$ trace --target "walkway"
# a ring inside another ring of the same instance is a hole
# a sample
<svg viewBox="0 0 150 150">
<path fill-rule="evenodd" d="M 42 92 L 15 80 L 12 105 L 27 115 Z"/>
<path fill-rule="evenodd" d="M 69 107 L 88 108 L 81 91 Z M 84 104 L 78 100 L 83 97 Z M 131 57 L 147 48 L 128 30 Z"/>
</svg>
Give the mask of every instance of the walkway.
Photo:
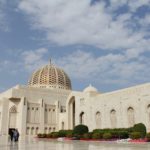
<svg viewBox="0 0 150 150">
<path fill-rule="evenodd" d="M 69 141 L 59 142 L 55 140 L 45 140 L 41 139 L 41 140 L 35 138 L 29 137 L 24 138 L 20 138 L 20 140 L 18 143 L 10 142 L 6 136 L 0 136 L 0 150 L 150 150 L 150 144 L 127 144 L 107 143 L 94 142 L 76 141 Z"/>
</svg>

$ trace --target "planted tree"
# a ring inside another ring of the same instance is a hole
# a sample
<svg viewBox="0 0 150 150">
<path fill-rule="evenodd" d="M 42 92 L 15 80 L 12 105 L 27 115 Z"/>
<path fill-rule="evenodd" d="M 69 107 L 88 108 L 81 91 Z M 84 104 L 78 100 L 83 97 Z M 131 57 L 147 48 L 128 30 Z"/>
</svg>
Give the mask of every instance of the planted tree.
<svg viewBox="0 0 150 150">
<path fill-rule="evenodd" d="M 139 124 L 135 124 L 133 128 L 132 127 L 133 132 L 139 132 L 141 134 L 141 138 L 145 138 L 146 134 L 146 126 L 142 123 L 137 123 Z"/>
<path fill-rule="evenodd" d="M 76 126 L 75 126 L 73 130 L 73 134 L 76 136 L 82 136 L 84 134 L 89 132 L 89 130 L 87 126 L 85 125 L 78 125 Z"/>
</svg>

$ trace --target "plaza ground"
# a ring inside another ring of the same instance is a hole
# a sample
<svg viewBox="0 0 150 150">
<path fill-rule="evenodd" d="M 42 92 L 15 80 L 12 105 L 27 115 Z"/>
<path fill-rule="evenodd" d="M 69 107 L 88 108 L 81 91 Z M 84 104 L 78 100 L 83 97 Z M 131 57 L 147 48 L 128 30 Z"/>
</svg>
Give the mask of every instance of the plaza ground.
<svg viewBox="0 0 150 150">
<path fill-rule="evenodd" d="M 150 143 L 139 144 L 121 143 L 110 143 L 106 142 L 104 143 L 100 142 L 96 142 L 78 141 L 62 141 L 62 142 L 55 140 L 39 139 L 31 137 L 21 137 L 18 143 L 12 142 L 11 143 L 7 136 L 0 136 L 0 150 L 149 150 L 150 148 Z"/>
</svg>

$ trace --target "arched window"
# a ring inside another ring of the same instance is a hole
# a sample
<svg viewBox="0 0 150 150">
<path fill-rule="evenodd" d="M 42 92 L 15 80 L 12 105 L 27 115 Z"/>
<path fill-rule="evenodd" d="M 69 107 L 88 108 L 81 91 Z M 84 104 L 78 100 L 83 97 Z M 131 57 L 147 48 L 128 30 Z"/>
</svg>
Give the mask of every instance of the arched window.
<svg viewBox="0 0 150 150">
<path fill-rule="evenodd" d="M 35 110 L 34 119 L 34 123 L 39 123 L 40 122 L 39 117 L 40 112 L 39 114 L 39 110 L 38 106 Z"/>
<path fill-rule="evenodd" d="M 117 123 L 116 110 L 112 109 L 110 112 L 110 116 L 111 128 L 116 128 L 117 127 Z"/>
<path fill-rule="evenodd" d="M 31 110 L 30 106 L 28 106 L 27 111 L 27 123 L 30 123 L 31 121 Z M 29 104 L 28 103 L 28 105 L 29 105 Z"/>
<path fill-rule="evenodd" d="M 55 132 L 55 126 L 53 129 L 53 132 Z"/>
<path fill-rule="evenodd" d="M 96 128 L 99 129 L 101 128 L 101 115 L 99 111 L 97 112 L 96 113 L 95 118 L 96 124 Z"/>
<path fill-rule="evenodd" d="M 47 106 L 45 106 L 44 119 L 46 125 L 48 122 L 48 115 Z"/>
<path fill-rule="evenodd" d="M 134 113 L 134 109 L 131 107 L 129 107 L 127 111 L 128 120 L 128 124 L 130 128 L 131 127 L 134 126 L 135 122 Z"/>
<path fill-rule="evenodd" d="M 80 115 L 80 124 L 84 124 L 85 120 L 83 119 L 85 119 L 84 115 L 85 116 L 84 112 L 81 112 Z"/>
<path fill-rule="evenodd" d="M 45 127 L 45 129 L 44 133 L 47 134 L 47 127 Z"/>
<path fill-rule="evenodd" d="M 62 122 L 62 130 L 64 130 L 64 122 Z"/>
<path fill-rule="evenodd" d="M 75 109 L 76 111 L 75 106 L 76 106 L 75 101 L 75 97 L 73 97 L 75 96 L 71 97 L 68 103 L 68 110 L 69 120 L 68 125 L 70 129 L 73 129 L 75 125 L 75 113 L 76 115 Z"/>
<path fill-rule="evenodd" d="M 27 135 L 31 134 L 30 133 L 30 127 L 27 127 L 26 132 Z"/>
<path fill-rule="evenodd" d="M 37 126 L 36 128 L 36 132 L 35 130 L 37 136 L 38 132 L 39 128 Z"/>
<path fill-rule="evenodd" d="M 30 123 L 35 123 L 35 109 L 32 105 L 30 112 Z"/>
<path fill-rule="evenodd" d="M 34 127 L 32 127 L 31 130 L 31 135 L 34 135 Z"/>
</svg>

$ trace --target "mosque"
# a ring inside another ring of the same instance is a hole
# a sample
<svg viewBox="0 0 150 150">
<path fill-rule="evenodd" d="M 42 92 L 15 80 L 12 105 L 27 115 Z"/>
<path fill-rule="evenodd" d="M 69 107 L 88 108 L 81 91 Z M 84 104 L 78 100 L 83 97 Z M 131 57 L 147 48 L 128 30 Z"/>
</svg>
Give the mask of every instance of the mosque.
<svg viewBox="0 0 150 150">
<path fill-rule="evenodd" d="M 7 135 L 10 130 L 17 128 L 21 135 L 34 135 L 38 133 L 48 133 L 53 131 L 57 131 L 63 129 L 73 129 L 74 126 L 80 124 L 84 124 L 88 126 L 90 131 L 94 129 L 109 128 L 123 128 L 130 127 L 137 123 L 144 123 L 146 126 L 148 131 L 150 131 L 150 83 L 145 84 L 127 88 L 111 92 L 105 93 L 98 92 L 96 88 L 91 85 L 87 87 L 82 91 L 73 91 L 70 78 L 68 76 L 64 71 L 64 70 L 50 63 L 34 72 L 28 82 L 28 86 L 17 85 L 0 94 L 0 135 Z"/>
</svg>

